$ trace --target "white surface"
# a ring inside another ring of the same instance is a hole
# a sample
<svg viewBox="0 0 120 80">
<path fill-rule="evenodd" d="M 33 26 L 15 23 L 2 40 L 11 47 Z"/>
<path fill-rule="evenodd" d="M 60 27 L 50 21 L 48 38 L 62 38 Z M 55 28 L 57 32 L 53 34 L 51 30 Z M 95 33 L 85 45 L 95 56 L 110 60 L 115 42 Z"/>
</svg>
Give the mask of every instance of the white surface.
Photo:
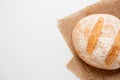
<svg viewBox="0 0 120 80">
<path fill-rule="evenodd" d="M 75 12 L 99 0 L 0 0 L 0 80 L 80 80 L 70 72 L 66 67 L 66 65 L 71 58 L 72 57 L 71 53 L 57 28 L 56 24 L 56 20 Z"/>
</svg>

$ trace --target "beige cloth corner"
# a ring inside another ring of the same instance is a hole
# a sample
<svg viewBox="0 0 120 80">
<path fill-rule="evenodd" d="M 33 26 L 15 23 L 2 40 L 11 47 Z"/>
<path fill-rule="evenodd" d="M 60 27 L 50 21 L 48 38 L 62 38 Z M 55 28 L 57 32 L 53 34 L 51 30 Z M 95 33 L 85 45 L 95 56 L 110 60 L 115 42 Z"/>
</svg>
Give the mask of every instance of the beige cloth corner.
<svg viewBox="0 0 120 80">
<path fill-rule="evenodd" d="M 69 62 L 67 66 L 70 71 L 71 71 L 78 77 L 82 80 L 120 80 L 120 69 L 115 70 L 111 71 L 98 69 L 90 66 L 83 62 L 76 54 L 73 47 L 71 39 L 72 32 L 77 22 L 82 18 L 91 14 L 102 13 L 112 14 L 113 15 L 119 18 L 120 18 L 120 0 L 103 0 L 90 6 L 69 16 L 62 19 L 58 21 L 58 27 L 64 38 L 69 47 L 72 52 L 74 56 L 72 60 Z"/>
</svg>

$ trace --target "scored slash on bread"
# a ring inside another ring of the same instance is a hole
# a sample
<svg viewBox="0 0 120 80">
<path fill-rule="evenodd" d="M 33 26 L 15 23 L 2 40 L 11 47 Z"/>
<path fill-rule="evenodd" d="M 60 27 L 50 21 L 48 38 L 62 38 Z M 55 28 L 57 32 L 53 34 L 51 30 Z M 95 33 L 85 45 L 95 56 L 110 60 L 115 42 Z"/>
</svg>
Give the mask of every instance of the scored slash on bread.
<svg viewBox="0 0 120 80">
<path fill-rule="evenodd" d="M 120 49 L 120 31 L 119 31 L 115 39 L 114 43 L 107 56 L 105 60 L 105 64 L 109 65 L 112 64 L 112 63 L 117 57 L 119 53 Z"/>
<path fill-rule="evenodd" d="M 99 36 L 103 26 L 104 20 L 103 16 L 102 18 L 101 16 L 95 25 L 90 36 L 88 40 L 87 46 L 87 50 L 88 54 L 92 54 L 93 51 L 98 41 Z"/>
</svg>

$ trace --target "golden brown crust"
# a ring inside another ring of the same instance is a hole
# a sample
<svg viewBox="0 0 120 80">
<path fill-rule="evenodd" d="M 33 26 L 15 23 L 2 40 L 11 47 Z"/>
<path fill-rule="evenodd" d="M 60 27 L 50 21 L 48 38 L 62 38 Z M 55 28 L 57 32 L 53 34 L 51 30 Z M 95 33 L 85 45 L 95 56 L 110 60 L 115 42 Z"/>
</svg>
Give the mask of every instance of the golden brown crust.
<svg viewBox="0 0 120 80">
<path fill-rule="evenodd" d="M 88 54 L 92 54 L 93 51 L 98 41 L 99 36 L 103 26 L 104 21 L 103 17 L 100 17 L 96 24 L 95 25 L 90 36 L 88 40 L 87 49 Z"/>
<path fill-rule="evenodd" d="M 108 65 L 112 64 L 112 63 L 116 58 L 118 55 L 120 48 L 118 46 L 114 45 L 113 45 L 108 54 L 105 60 L 105 64 Z"/>
<path fill-rule="evenodd" d="M 105 60 L 105 64 L 109 65 L 113 63 L 113 62 L 117 57 L 119 53 L 120 49 L 120 30 L 117 35 L 114 43 L 107 56 Z"/>
</svg>

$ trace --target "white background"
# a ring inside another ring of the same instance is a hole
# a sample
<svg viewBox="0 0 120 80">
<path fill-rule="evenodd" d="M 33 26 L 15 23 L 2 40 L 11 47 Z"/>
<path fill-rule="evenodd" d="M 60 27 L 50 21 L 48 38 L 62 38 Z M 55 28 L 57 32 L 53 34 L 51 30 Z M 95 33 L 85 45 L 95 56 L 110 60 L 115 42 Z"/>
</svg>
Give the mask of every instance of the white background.
<svg viewBox="0 0 120 80">
<path fill-rule="evenodd" d="M 84 8 L 89 5 L 94 3 L 98 1 L 99 0 L 0 0 L 0 80 L 79 80 L 77 77 L 66 68 L 66 65 L 72 57 L 72 55 L 57 27 L 56 23 L 58 19 L 62 18 Z"/>
</svg>

